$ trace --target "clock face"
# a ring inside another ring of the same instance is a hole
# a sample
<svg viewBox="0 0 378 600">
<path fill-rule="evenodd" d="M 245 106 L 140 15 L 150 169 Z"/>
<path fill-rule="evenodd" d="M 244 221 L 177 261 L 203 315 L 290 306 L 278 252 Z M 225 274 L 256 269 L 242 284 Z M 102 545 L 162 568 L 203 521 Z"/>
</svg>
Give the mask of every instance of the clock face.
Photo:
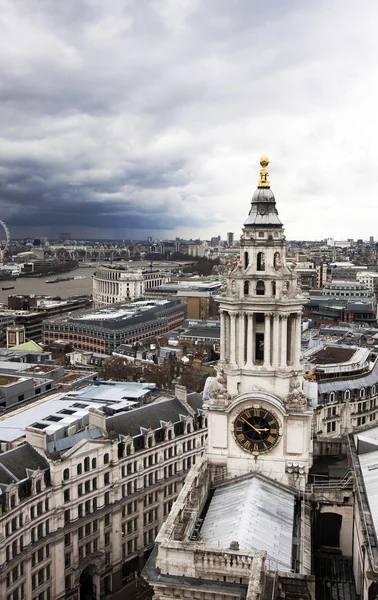
<svg viewBox="0 0 378 600">
<path fill-rule="evenodd" d="M 264 408 L 256 407 L 243 410 L 235 419 L 234 424 L 234 434 L 236 442 L 245 450 L 255 454 L 266 452 L 273 448 L 279 440 L 279 424 L 275 415 Z"/>
</svg>

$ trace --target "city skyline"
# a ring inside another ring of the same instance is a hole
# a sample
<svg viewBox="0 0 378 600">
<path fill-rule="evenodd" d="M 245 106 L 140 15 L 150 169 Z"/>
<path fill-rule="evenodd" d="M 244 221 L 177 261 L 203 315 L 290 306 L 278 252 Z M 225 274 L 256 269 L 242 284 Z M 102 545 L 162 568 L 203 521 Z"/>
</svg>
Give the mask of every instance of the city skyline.
<svg viewBox="0 0 378 600">
<path fill-rule="evenodd" d="M 229 230 L 239 237 L 240 225 L 247 217 L 250 199 L 257 182 L 255 167 L 263 151 L 269 155 L 272 188 L 278 200 L 288 239 L 367 239 L 375 233 L 365 218 L 375 206 L 377 148 L 374 133 L 374 110 L 378 94 L 374 76 L 377 51 L 374 42 L 374 26 L 378 11 L 374 3 L 366 3 L 363 19 L 355 19 L 355 4 L 339 1 L 311 5 L 296 1 L 288 7 L 276 2 L 268 6 L 242 0 L 235 3 L 191 1 L 131 4 L 115 0 L 105 5 L 95 0 L 59 4 L 2 0 L 3 29 L 0 74 L 3 114 L 1 125 L 0 217 L 7 222 L 15 238 L 30 236 L 58 237 L 61 230 L 71 231 L 73 238 L 144 239 L 151 235 L 159 239 L 225 236 Z"/>
</svg>

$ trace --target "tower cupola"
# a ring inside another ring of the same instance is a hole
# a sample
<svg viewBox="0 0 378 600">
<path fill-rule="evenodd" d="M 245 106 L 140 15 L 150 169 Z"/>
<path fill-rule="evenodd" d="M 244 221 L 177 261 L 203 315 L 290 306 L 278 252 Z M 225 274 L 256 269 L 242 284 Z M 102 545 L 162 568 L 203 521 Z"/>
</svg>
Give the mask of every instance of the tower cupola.
<svg viewBox="0 0 378 600">
<path fill-rule="evenodd" d="M 269 161 L 268 157 L 266 155 L 262 155 L 260 159 L 261 170 L 257 188 L 252 197 L 251 208 L 244 226 L 249 228 L 254 226 L 263 227 L 282 227 L 282 224 L 278 216 L 276 205 L 275 197 L 270 187 L 269 175 L 267 168 Z"/>
</svg>

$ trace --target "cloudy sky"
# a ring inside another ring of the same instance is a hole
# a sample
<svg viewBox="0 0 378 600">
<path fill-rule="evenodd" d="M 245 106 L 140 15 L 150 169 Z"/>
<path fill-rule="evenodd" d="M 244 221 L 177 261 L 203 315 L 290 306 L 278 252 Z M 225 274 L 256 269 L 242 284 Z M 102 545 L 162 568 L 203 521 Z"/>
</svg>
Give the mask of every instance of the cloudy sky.
<svg viewBox="0 0 378 600">
<path fill-rule="evenodd" d="M 234 231 L 237 236 L 246 217 L 259 172 L 259 155 L 269 154 L 271 182 L 288 239 L 319 239 L 330 236 L 340 239 L 378 236 L 378 141 L 377 128 L 378 84 L 377 3 L 373 0 L 272 0 L 268 2 L 237 0 L 0 0 L 0 219 L 7 221 L 13 237 L 36 235 L 54 236 L 65 230 L 80 238 L 205 237 Z"/>
</svg>

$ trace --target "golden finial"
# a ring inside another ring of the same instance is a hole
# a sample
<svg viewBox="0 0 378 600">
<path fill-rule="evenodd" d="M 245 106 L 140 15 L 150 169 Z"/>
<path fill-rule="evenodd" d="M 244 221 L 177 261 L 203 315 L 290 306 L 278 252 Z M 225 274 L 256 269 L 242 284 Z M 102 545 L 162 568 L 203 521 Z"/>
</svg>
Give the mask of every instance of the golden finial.
<svg viewBox="0 0 378 600">
<path fill-rule="evenodd" d="M 268 174 L 267 168 L 269 161 L 267 155 L 263 154 L 260 159 L 260 166 L 261 164 L 260 177 L 258 183 L 258 187 L 270 187 L 269 172 Z"/>
</svg>

